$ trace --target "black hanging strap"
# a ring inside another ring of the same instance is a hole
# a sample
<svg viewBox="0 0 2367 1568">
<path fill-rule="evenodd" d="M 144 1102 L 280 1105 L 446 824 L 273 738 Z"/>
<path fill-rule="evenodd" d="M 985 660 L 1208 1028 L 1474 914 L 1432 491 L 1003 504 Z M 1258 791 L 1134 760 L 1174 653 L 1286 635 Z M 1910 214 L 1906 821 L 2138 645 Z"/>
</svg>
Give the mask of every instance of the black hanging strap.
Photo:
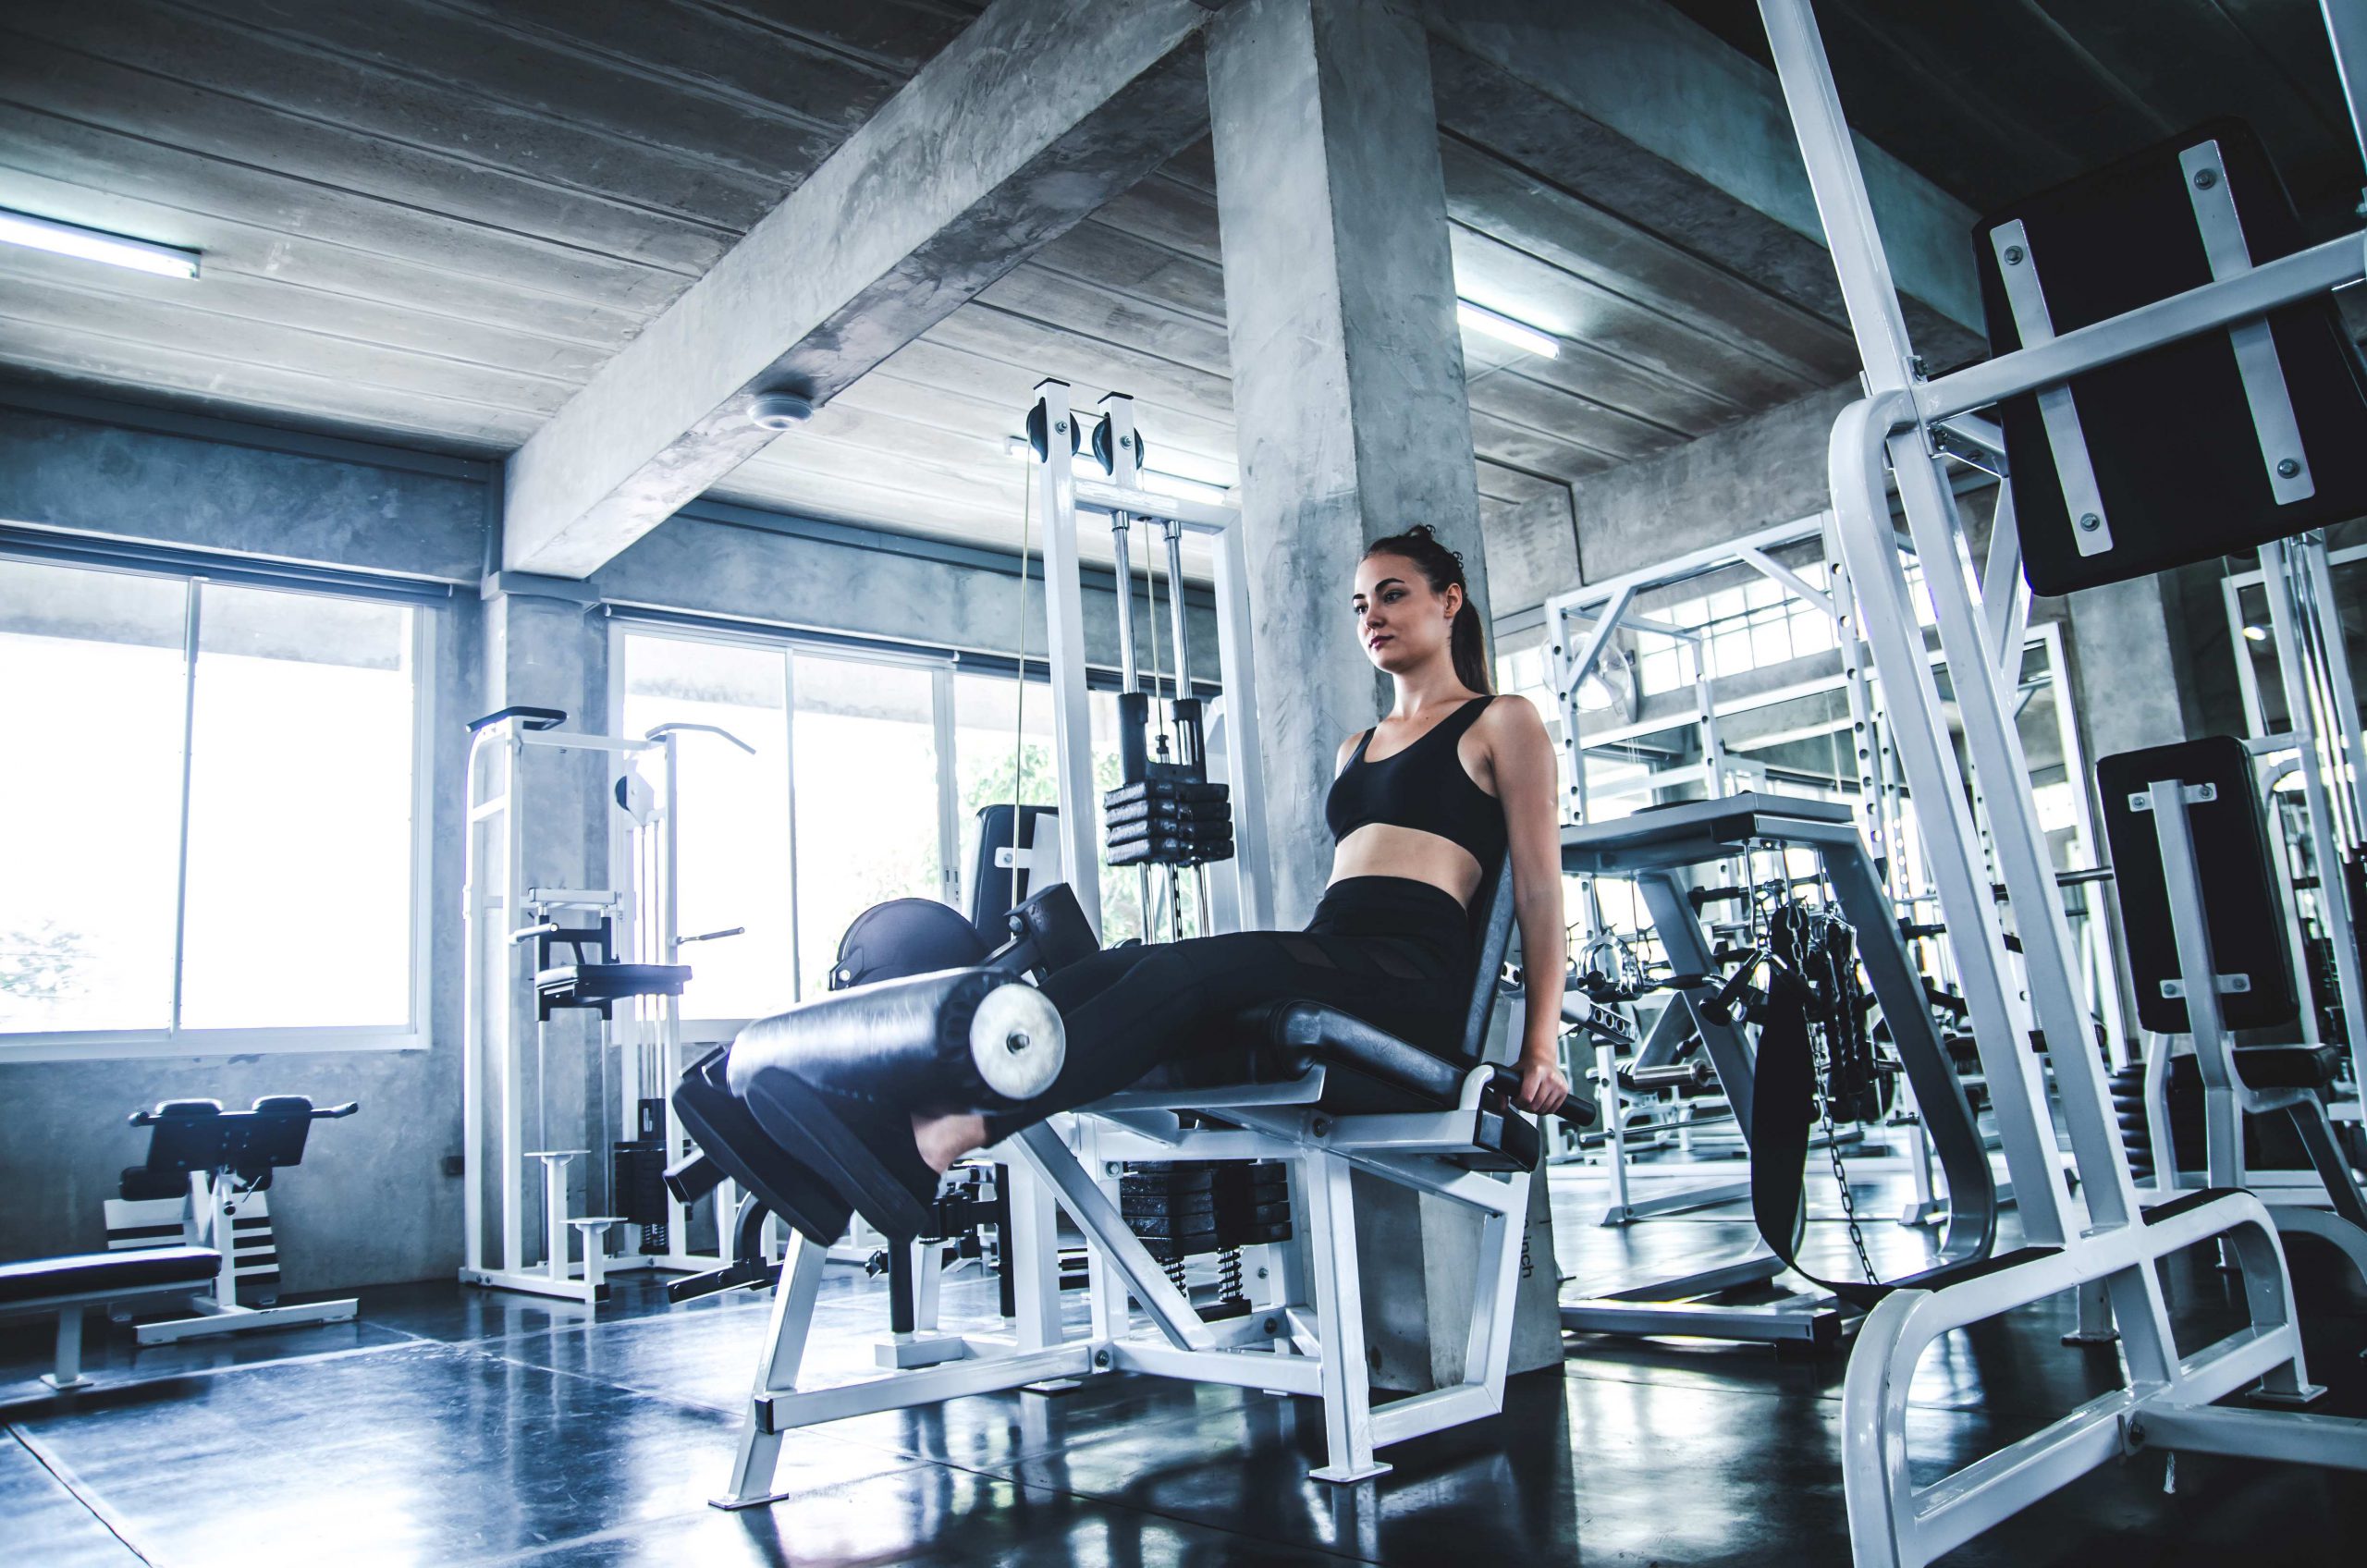
<svg viewBox="0 0 2367 1568">
<path fill-rule="evenodd" d="M 1800 1267 L 1796 1257 L 1805 1224 L 1803 1192 L 1810 1131 L 1815 1124 L 1815 1066 L 1810 1035 L 1810 986 L 1796 967 L 1773 962 L 1757 1048 L 1749 1134 L 1753 1217 L 1762 1239 L 1784 1263 L 1814 1284 L 1855 1306 L 1870 1308 L 1895 1289 L 1936 1287 L 1986 1263 L 1947 1263 L 1885 1282 L 1841 1281 L 1823 1279 Z"/>
</svg>

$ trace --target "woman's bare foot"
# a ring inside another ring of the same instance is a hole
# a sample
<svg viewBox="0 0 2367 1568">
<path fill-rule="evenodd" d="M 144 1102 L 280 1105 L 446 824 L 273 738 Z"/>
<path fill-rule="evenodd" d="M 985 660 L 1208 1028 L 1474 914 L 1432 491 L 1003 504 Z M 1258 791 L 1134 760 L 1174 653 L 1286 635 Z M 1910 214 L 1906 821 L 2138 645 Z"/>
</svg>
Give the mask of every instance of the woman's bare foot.
<svg viewBox="0 0 2367 1568">
<path fill-rule="evenodd" d="M 987 1141 L 986 1123 L 981 1116 L 966 1114 L 926 1119 L 915 1114 L 912 1119 L 914 1142 L 924 1161 L 941 1175 L 961 1158 L 984 1146 Z"/>
</svg>

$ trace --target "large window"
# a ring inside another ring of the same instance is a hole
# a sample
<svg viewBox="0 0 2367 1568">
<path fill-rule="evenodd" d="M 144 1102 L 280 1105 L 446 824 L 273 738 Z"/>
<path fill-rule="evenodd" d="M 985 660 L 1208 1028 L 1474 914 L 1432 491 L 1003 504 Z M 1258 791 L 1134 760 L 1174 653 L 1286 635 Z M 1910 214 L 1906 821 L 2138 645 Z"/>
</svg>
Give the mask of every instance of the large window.
<svg viewBox="0 0 2367 1568">
<path fill-rule="evenodd" d="M 423 618 L 409 604 L 0 558 L 0 730 L 11 738 L 0 771 L 0 830 L 8 844 L 0 889 L 0 1035 L 12 1044 L 262 1047 L 282 1035 L 311 1047 L 336 1038 L 399 1045 L 417 1038 L 420 848 L 416 827 Z"/>
<path fill-rule="evenodd" d="M 751 1018 L 777 1011 L 792 1001 L 795 930 L 788 808 L 790 774 L 786 660 L 779 648 L 632 633 L 620 641 L 624 671 L 619 734 L 638 737 L 663 724 L 714 725 L 754 749 L 751 755 L 711 732 L 690 730 L 677 738 L 678 931 L 687 937 L 740 927 L 742 936 L 692 944 L 683 954 L 695 974 L 684 999 L 690 1016 L 716 1019 Z"/>
<path fill-rule="evenodd" d="M 944 807 L 950 782 L 937 752 L 938 691 L 950 678 L 950 663 L 856 657 L 772 639 L 621 627 L 615 642 L 621 734 L 640 736 L 663 724 L 717 725 L 755 750 L 752 757 L 717 737 L 690 730 L 679 737 L 679 921 L 685 937 L 742 926 L 743 934 L 688 947 L 681 957 L 695 972 L 684 997 L 686 1016 L 705 1021 L 758 1017 L 825 990 L 843 929 L 864 909 L 893 898 L 946 898 L 950 850 Z"/>
<path fill-rule="evenodd" d="M 936 738 L 937 687 L 948 669 L 801 655 L 795 660 L 795 838 L 798 865 L 799 973 L 806 996 L 826 988 L 840 937 L 855 916 L 877 903 L 898 898 L 945 898 L 948 890 L 942 776 Z"/>
<path fill-rule="evenodd" d="M 879 656 L 834 645 L 625 623 L 614 643 L 621 734 L 638 736 L 667 723 L 718 725 L 757 749 L 753 758 L 714 737 L 686 732 L 681 744 L 679 914 L 683 934 L 741 926 L 744 935 L 688 948 L 683 956 L 696 973 L 686 995 L 686 1016 L 702 1021 L 757 1017 L 824 990 L 847 924 L 869 906 L 895 898 L 934 898 L 967 911 L 977 854 L 978 812 L 996 803 L 1057 803 L 1049 685 L 957 668 L 951 658 Z M 1146 883 L 1156 905 L 1168 892 L 1163 882 L 1101 865 L 1104 941 L 1141 935 Z M 1114 786 L 1118 774 L 1115 695 L 1098 690 L 1089 694 L 1097 790 Z M 1177 891 L 1187 923 L 1195 918 L 1196 882 L 1188 876 Z"/>
</svg>

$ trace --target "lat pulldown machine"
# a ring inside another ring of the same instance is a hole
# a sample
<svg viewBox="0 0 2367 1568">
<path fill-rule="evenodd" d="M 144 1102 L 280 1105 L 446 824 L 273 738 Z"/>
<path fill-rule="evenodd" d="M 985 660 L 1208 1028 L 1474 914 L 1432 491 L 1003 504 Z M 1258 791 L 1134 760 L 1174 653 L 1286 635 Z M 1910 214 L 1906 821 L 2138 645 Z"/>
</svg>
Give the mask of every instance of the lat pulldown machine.
<svg viewBox="0 0 2367 1568">
<path fill-rule="evenodd" d="M 2265 162 L 2224 129 L 2199 134 L 1982 224 L 1977 251 L 1999 355 L 1932 380 L 1916 358 L 1809 0 L 1760 0 L 1760 9 L 1863 362 L 1867 393 L 1835 422 L 1829 469 L 1838 528 L 1941 894 L 2029 1244 L 1973 1276 L 1888 1295 L 1862 1325 L 1843 1389 L 1844 1469 L 1853 1545 L 1860 1565 L 1923 1564 L 2114 1457 L 2155 1448 L 2367 1468 L 2367 1423 L 2218 1405 L 2239 1390 L 2271 1405 L 2313 1399 L 2277 1231 L 2262 1201 L 2242 1190 L 2207 1189 L 2146 1207 L 2132 1182 L 2079 993 L 2079 970 L 2013 723 L 1933 426 L 1955 415 L 2000 404 L 2017 488 L 2021 549 L 2033 591 L 2052 592 L 2128 578 L 2297 533 L 2367 509 L 2367 410 L 2328 292 L 2362 276 L 2367 234 L 2303 248 Z M 2119 1328 L 2124 1382 L 2017 1441 L 1929 1483 L 1911 1469 L 1907 1405 L 1918 1363 L 1940 1336 L 2102 1280 Z M 1894 474 L 1919 558 L 2016 924 L 2036 1031 L 2025 1033 L 1968 793 L 1895 545 L 1886 481 Z M 2160 1266 L 2177 1252 L 2215 1239 L 2241 1271 L 2249 1324 L 2214 1342 L 2189 1348 L 2174 1341 Z M 2328 4 L 2325 17 L 2357 128 L 2367 45 L 2358 7 Z M 2079 1207 L 2064 1178 L 2047 1098 L 2048 1068 L 2079 1177 Z"/>
</svg>

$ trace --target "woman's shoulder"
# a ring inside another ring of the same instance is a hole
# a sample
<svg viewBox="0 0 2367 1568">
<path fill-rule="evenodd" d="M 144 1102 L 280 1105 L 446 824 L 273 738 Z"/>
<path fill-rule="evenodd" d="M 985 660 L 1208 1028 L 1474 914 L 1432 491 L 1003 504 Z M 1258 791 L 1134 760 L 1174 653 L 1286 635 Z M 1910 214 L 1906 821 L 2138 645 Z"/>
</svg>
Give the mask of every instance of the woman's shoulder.
<svg viewBox="0 0 2367 1568">
<path fill-rule="evenodd" d="M 1475 732 L 1500 737 L 1543 737 L 1546 733 L 1543 720 L 1535 704 L 1516 693 L 1489 693 L 1477 700 L 1483 704 L 1472 727 Z"/>
</svg>

